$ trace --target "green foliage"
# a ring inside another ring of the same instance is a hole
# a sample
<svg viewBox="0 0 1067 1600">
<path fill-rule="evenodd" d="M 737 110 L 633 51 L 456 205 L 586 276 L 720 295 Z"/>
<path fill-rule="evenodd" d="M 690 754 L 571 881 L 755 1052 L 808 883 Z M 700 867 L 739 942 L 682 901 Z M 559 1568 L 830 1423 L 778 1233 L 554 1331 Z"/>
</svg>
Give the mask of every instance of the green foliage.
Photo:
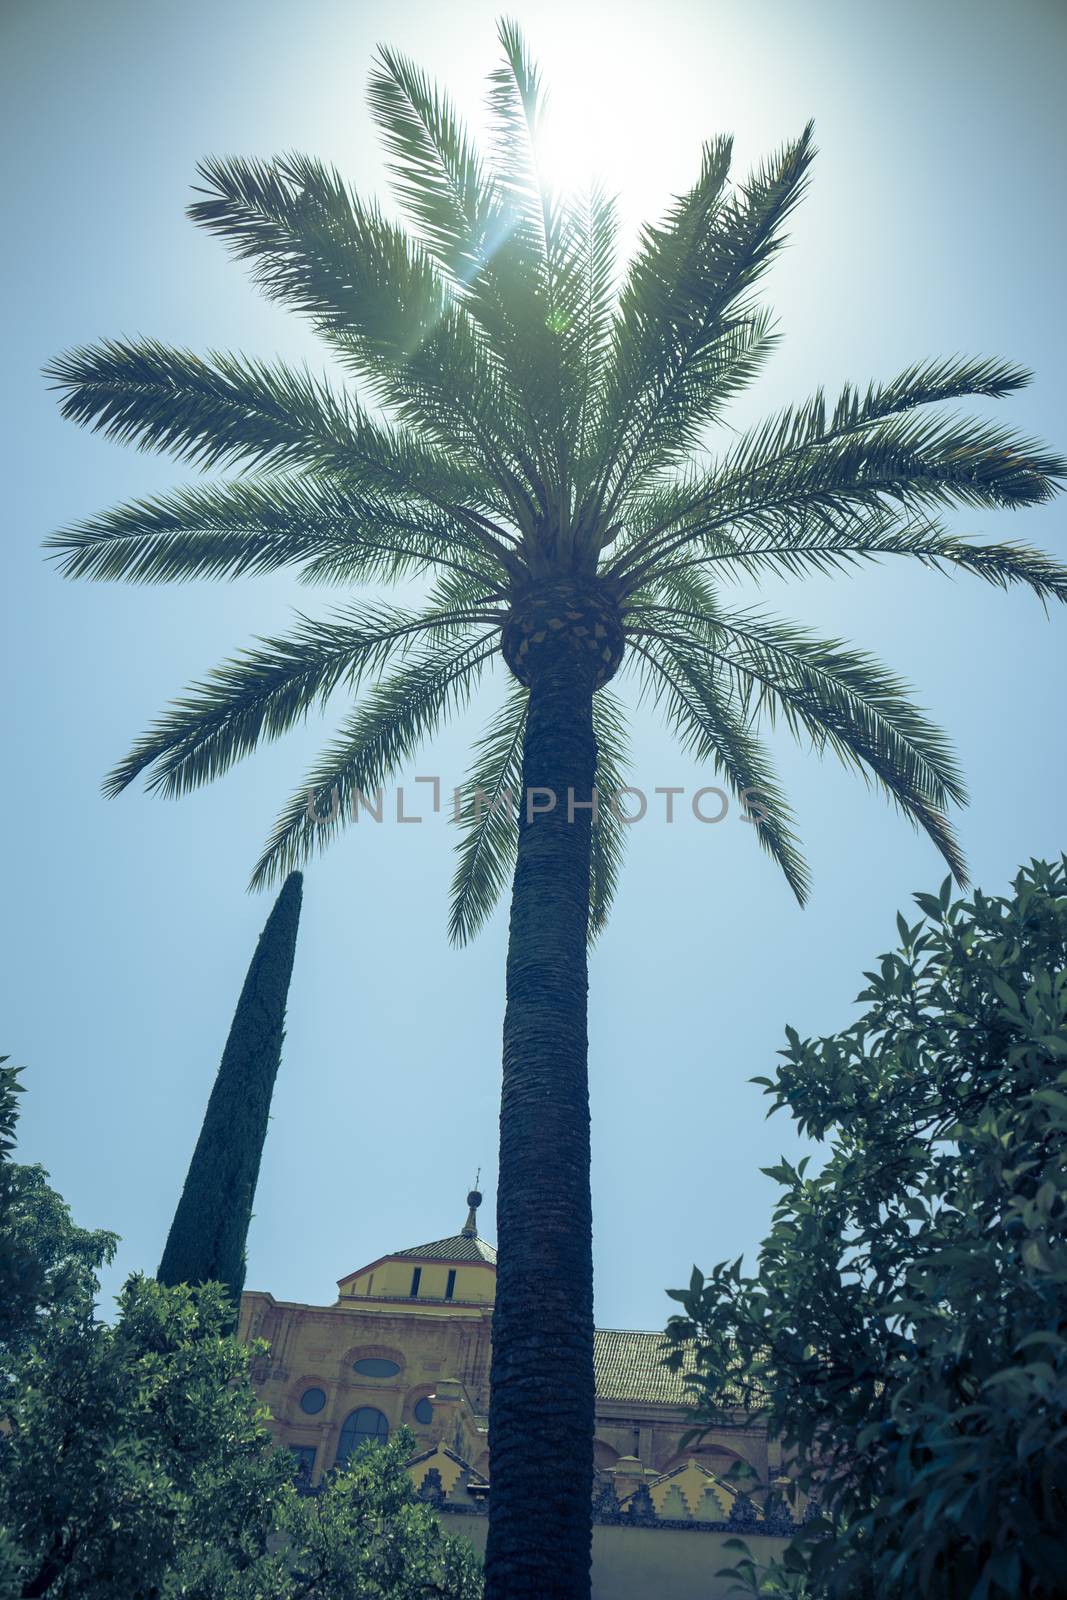
<svg viewBox="0 0 1067 1600">
<path fill-rule="evenodd" d="M 482 1593 L 478 1565 L 470 1546 L 444 1537 L 430 1510 L 418 1501 L 404 1464 L 415 1441 L 401 1432 L 384 1448 L 369 1447 L 314 1498 L 297 1494 L 290 1454 L 274 1447 L 249 1377 L 250 1364 L 266 1347 L 244 1347 L 229 1335 L 233 1309 L 222 1284 L 169 1287 L 136 1276 L 127 1281 L 112 1326 L 95 1319 L 96 1268 L 111 1255 L 113 1236 L 79 1231 L 40 1171 L 7 1163 L 0 1172 L 15 1179 L 0 1192 L 0 1242 L 34 1267 L 17 1312 L 7 1305 L 0 1353 L 0 1600 L 42 1596 L 50 1600 L 190 1600 L 420 1600 L 428 1594 L 474 1600 Z M 8 1141 L 13 1074 L 6 1068 L 0 1082 L 0 1124 Z"/>
<path fill-rule="evenodd" d="M 285 1489 L 286 1460 L 264 1449 L 261 1420 L 243 1383 L 248 1357 L 225 1336 L 230 1308 L 221 1287 L 171 1290 L 134 1278 L 120 1296 L 118 1323 L 110 1328 L 82 1315 L 59 1318 L 39 1337 L 16 1369 L 7 1417 L 11 1429 L 2 1458 L 2 1516 L 21 1551 L 27 1592 L 58 1596 L 160 1593 L 164 1576 L 200 1536 L 236 1557 L 249 1535 L 249 1554 L 270 1526 L 270 1506 Z"/>
<path fill-rule="evenodd" d="M 229 1292 L 235 1306 L 239 1301 L 245 1277 L 247 1237 L 284 1035 L 284 1020 L 302 902 L 302 875 L 295 872 L 288 877 L 267 920 L 250 963 L 158 1273 L 161 1284 L 220 1282 Z"/>
<path fill-rule="evenodd" d="M 90 1315 L 98 1268 L 111 1260 L 118 1240 L 111 1232 L 78 1229 L 61 1199 L 50 1187 L 43 1167 L 20 1165 L 9 1159 L 15 1143 L 21 1068 L 11 1067 L 8 1057 L 0 1057 L 0 1367 L 30 1340 L 47 1321 L 78 1305 L 83 1315 Z"/>
<path fill-rule="evenodd" d="M 480 1600 L 482 1587 L 479 1564 L 471 1546 L 461 1539 L 442 1536 L 431 1509 L 417 1500 L 405 1464 L 416 1442 L 408 1430 L 401 1430 L 384 1446 L 365 1446 L 343 1471 L 330 1475 L 319 1497 L 287 1496 L 281 1531 L 288 1544 L 285 1554 L 292 1585 L 278 1591 L 285 1600 L 296 1600 L 305 1593 L 317 1600 L 348 1600 L 352 1597 L 394 1597 L 398 1600 L 421 1600 L 428 1595 L 444 1595 L 453 1600 Z M 247 1589 L 248 1600 L 257 1600 L 258 1591 L 251 1584 Z"/>
<path fill-rule="evenodd" d="M 791 1029 L 775 1079 L 759 1079 L 774 1111 L 787 1108 L 800 1132 L 828 1146 L 819 1170 L 784 1160 L 767 1172 L 782 1187 L 755 1278 L 744 1276 L 740 1261 L 694 1275 L 668 1333 L 678 1347 L 695 1341 L 699 1370 L 693 1384 L 701 1418 L 710 1419 L 729 1388 L 757 1409 L 796 1460 L 796 1482 L 817 1497 L 826 1515 L 794 1543 L 785 1566 L 762 1572 L 750 1560 L 741 1575 L 753 1593 L 987 1600 L 1061 1595 L 1067 1474 L 1067 857 L 1054 864 L 1035 861 L 1016 878 L 1011 896 L 953 900 L 948 879 L 938 895 L 918 894 L 919 921 L 896 920 L 901 944 L 866 975 L 862 1017 L 836 1036 L 804 1041 Z"/>
<path fill-rule="evenodd" d="M 387 780 L 469 695 L 500 652 L 500 626 L 528 590 L 564 577 L 595 583 L 619 608 L 628 646 L 621 670 L 663 706 L 675 733 L 737 792 L 760 790 L 753 832 L 803 901 L 809 874 L 760 733 L 774 725 L 853 766 L 932 839 L 962 884 L 966 870 L 946 813 L 962 792 L 946 740 L 913 703 L 907 685 L 857 650 L 724 603 L 732 580 L 834 572 L 894 556 L 1067 600 L 1067 570 L 1024 544 L 972 542 L 941 521 L 952 507 L 1012 509 L 1048 500 L 1067 468 L 1040 445 L 980 419 L 928 411 L 967 396 L 1008 397 L 1029 380 L 1016 364 L 987 358 L 918 361 L 887 384 L 847 385 L 831 405 L 821 391 L 714 452 L 727 404 L 755 378 L 776 337 L 756 294 L 809 183 L 815 151 L 810 127 L 740 181 L 731 181 L 732 140 L 706 143 L 696 181 L 647 229 L 617 287 L 615 204 L 602 191 L 560 196 L 542 181 L 538 141 L 547 113 L 540 76 L 514 23 L 499 25 L 503 61 L 490 77 L 488 158 L 480 154 L 448 97 L 401 53 L 379 50 L 368 93 L 407 230 L 353 193 L 337 171 L 299 152 L 268 159 L 204 161 L 191 218 L 222 241 L 270 298 L 303 315 L 383 413 L 372 415 L 343 384 L 232 354 L 200 358 L 150 340 L 110 341 L 64 354 L 49 367 L 65 416 L 114 438 L 206 467 L 239 463 L 243 478 L 118 507 L 49 539 L 66 575 L 145 582 L 231 577 L 292 566 L 304 581 L 348 585 L 428 579 L 428 605 L 401 620 L 369 607 L 314 622 L 301 615 L 291 636 L 257 641 L 175 703 L 106 780 L 111 794 L 138 778 L 168 794 L 200 785 L 328 701 L 347 702 L 338 732 L 283 810 L 252 875 L 263 886 L 322 849 L 352 818 L 352 795 Z M 462 819 L 449 932 L 461 943 L 486 921 L 514 865 L 517 830 L 508 813 Z M 605 925 L 626 835 L 604 806 L 594 842 L 591 938 Z M 513 692 L 475 747 L 475 775 L 502 781 L 525 710 Z M 622 770 L 625 722 L 614 708 L 597 722 L 602 778 Z M 308 791 L 325 825 L 308 816 Z"/>
<path fill-rule="evenodd" d="M 300 1497 L 292 1483 L 292 1457 L 273 1446 L 247 1375 L 252 1352 L 228 1336 L 231 1307 L 220 1285 L 170 1288 L 135 1277 L 123 1289 L 115 1326 L 66 1317 L 49 1328 L 17 1366 L 7 1415 L 10 1433 L 0 1454 L 0 1515 L 25 1593 L 56 1600 L 196 1596 L 203 1600 L 351 1600 L 358 1596 L 409 1598 L 439 1591 L 460 1600 L 475 1600 L 481 1589 L 472 1550 L 443 1537 L 430 1511 L 418 1502 L 404 1465 L 414 1439 L 401 1433 L 384 1448 L 369 1448 L 314 1497 Z"/>
</svg>

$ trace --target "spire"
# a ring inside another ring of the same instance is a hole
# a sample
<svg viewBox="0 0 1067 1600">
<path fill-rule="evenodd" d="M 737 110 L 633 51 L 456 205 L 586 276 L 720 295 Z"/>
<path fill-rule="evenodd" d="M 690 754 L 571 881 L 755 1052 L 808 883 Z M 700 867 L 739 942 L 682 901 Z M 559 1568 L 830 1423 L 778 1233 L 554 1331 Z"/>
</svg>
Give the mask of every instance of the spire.
<svg viewBox="0 0 1067 1600">
<path fill-rule="evenodd" d="M 478 1234 L 476 1212 L 482 1201 L 482 1196 L 476 1187 L 480 1177 L 480 1167 L 476 1176 L 476 1186 L 467 1194 L 467 1202 L 469 1209 L 466 1221 L 461 1231 L 463 1237 L 477 1238 Z"/>
</svg>

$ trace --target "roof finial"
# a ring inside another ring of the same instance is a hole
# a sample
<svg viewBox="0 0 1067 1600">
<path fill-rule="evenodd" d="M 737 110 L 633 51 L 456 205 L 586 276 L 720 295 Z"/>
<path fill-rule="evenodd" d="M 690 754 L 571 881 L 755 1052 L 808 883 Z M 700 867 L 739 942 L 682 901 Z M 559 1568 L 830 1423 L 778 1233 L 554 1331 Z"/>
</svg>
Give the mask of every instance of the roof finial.
<svg viewBox="0 0 1067 1600">
<path fill-rule="evenodd" d="M 466 1221 L 461 1231 L 463 1236 L 477 1238 L 477 1225 L 476 1212 L 482 1201 L 482 1196 L 477 1187 L 480 1176 L 480 1166 L 476 1175 L 475 1186 L 467 1195 L 467 1201 L 469 1209 Z"/>
</svg>

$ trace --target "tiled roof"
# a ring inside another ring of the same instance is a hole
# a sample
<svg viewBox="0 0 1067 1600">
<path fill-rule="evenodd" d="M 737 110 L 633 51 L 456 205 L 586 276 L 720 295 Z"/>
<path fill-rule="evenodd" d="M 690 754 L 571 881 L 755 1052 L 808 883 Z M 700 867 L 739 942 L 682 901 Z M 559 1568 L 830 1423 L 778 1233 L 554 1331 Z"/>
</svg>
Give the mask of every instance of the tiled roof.
<svg viewBox="0 0 1067 1600">
<path fill-rule="evenodd" d="M 462 1234 L 393 1253 L 390 1259 L 403 1258 L 430 1258 L 443 1261 L 496 1264 L 496 1248 L 474 1235 Z"/>
<path fill-rule="evenodd" d="M 695 1368 L 688 1351 L 681 1370 L 671 1370 L 662 1366 L 663 1358 L 669 1348 L 661 1332 L 597 1329 L 594 1335 L 594 1359 L 597 1397 L 602 1399 L 619 1400 L 638 1400 L 693 1408 L 697 1395 L 685 1387 L 685 1379 Z M 741 1404 L 741 1396 L 728 1384 L 718 1391 L 718 1404 L 729 1406 Z"/>
<path fill-rule="evenodd" d="M 687 1393 L 684 1387 L 684 1373 L 663 1368 L 662 1362 L 666 1349 L 662 1333 L 608 1329 L 596 1331 L 594 1337 L 594 1356 L 597 1396 L 604 1399 L 635 1399 L 674 1405 L 687 1404 Z"/>
</svg>

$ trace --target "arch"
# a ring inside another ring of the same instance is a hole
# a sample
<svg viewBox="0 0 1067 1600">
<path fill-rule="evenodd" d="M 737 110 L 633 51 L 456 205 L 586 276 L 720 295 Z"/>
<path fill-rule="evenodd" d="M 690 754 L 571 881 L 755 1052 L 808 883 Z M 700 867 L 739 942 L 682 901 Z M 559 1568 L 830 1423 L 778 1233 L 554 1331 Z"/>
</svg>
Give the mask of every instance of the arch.
<svg viewBox="0 0 1067 1600">
<path fill-rule="evenodd" d="M 336 1466 L 344 1466 L 352 1456 L 368 1442 L 385 1444 L 389 1435 L 389 1423 L 383 1412 L 369 1406 L 363 1406 L 349 1413 L 341 1427 L 335 1460 Z"/>
<path fill-rule="evenodd" d="M 402 1374 L 407 1364 L 404 1352 L 396 1347 L 383 1344 L 366 1343 L 352 1347 L 343 1356 L 340 1365 L 340 1374 L 343 1381 L 361 1383 L 391 1383 Z M 368 1361 L 387 1361 L 393 1363 L 398 1370 L 388 1377 L 360 1374 L 355 1371 L 355 1362 Z"/>
<path fill-rule="evenodd" d="M 594 1465 L 596 1469 L 603 1471 L 614 1467 L 620 1457 L 620 1452 L 601 1439 L 597 1438 L 594 1441 Z"/>
</svg>

